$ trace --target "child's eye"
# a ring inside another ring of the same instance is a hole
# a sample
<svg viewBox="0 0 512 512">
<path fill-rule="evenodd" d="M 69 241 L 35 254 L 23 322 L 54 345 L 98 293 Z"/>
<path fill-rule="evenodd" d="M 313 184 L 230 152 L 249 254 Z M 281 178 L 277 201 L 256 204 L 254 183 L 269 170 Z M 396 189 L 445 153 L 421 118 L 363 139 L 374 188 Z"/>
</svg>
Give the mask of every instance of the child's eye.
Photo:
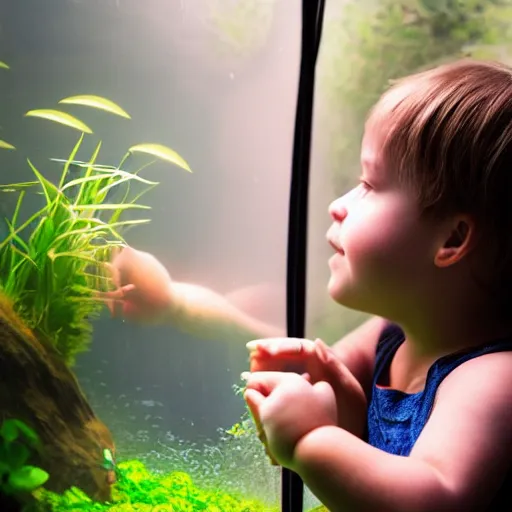
<svg viewBox="0 0 512 512">
<path fill-rule="evenodd" d="M 366 181 L 362 178 L 359 179 L 360 184 L 365 191 L 371 190 L 372 188 L 372 186 Z"/>
</svg>

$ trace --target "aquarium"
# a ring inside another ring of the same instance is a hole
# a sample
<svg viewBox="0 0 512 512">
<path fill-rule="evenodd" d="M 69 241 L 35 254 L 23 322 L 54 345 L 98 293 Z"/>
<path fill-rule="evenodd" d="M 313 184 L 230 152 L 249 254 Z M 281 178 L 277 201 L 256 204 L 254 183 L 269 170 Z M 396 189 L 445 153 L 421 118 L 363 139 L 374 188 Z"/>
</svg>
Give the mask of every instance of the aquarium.
<svg viewBox="0 0 512 512">
<path fill-rule="evenodd" d="M 300 49 L 300 4 L 294 1 L 172 0 L 26 0 L 0 3 L 0 201 L 1 318 L 0 385 L 2 494 L 27 502 L 34 493 L 47 510 L 150 511 L 252 511 L 280 509 L 280 471 L 269 462 L 252 429 L 241 394 L 240 373 L 248 368 L 247 333 L 228 333 L 191 320 L 191 313 L 177 311 L 167 284 L 195 287 L 233 304 L 259 322 L 285 329 L 286 240 L 289 190 Z"/>
<path fill-rule="evenodd" d="M 240 374 L 248 368 L 247 340 L 286 332 L 286 303 L 288 212 L 301 44 L 301 2 L 290 0 L 16 0 L 0 4 L 0 510 L 188 512 L 279 512 L 282 472 L 267 459 L 242 398 Z M 336 307 L 326 294 L 328 203 L 357 182 L 360 140 L 366 112 L 390 80 L 437 63 L 467 55 L 510 61 L 512 0 L 486 0 L 465 3 L 418 0 L 328 0 L 317 72 L 309 200 L 306 335 L 333 343 L 364 319 L 364 315 Z M 321 505 L 306 488 L 303 509 L 314 510 Z"/>
</svg>

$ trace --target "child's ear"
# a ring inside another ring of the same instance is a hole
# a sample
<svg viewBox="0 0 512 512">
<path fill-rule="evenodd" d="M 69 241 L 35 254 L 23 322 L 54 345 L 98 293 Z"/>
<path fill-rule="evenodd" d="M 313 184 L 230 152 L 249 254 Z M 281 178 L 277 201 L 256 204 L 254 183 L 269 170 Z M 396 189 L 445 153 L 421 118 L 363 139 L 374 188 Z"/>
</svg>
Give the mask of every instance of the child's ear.
<svg viewBox="0 0 512 512">
<path fill-rule="evenodd" d="M 475 223 L 471 217 L 459 215 L 453 218 L 445 232 L 443 241 L 436 253 L 434 260 L 434 264 L 438 267 L 442 268 L 450 266 L 462 260 L 471 250 L 474 244 L 475 234 Z"/>
</svg>

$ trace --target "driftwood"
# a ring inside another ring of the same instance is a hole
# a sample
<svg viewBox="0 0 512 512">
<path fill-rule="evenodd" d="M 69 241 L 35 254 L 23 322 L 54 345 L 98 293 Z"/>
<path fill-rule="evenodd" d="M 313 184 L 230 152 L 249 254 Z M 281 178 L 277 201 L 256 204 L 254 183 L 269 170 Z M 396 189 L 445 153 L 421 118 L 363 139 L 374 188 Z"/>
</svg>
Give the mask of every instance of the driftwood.
<svg viewBox="0 0 512 512">
<path fill-rule="evenodd" d="M 108 429 L 94 414 L 74 375 L 50 343 L 28 329 L 14 312 L 8 300 L 0 296 L 0 422 L 9 418 L 15 418 L 24 422 L 38 434 L 41 440 L 41 447 L 29 462 L 46 470 L 51 475 L 44 488 L 60 493 L 76 485 L 94 500 L 103 501 L 110 500 L 111 492 L 107 471 L 102 467 L 104 447 L 114 452 L 113 439 Z"/>
</svg>

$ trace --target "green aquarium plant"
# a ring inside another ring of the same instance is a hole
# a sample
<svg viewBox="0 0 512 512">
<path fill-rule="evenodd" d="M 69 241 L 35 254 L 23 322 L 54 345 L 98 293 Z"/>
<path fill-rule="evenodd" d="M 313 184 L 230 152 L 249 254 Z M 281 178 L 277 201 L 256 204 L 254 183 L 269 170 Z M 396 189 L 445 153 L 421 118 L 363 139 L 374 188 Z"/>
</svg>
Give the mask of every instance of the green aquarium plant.
<svg viewBox="0 0 512 512">
<path fill-rule="evenodd" d="M 159 183 L 140 177 L 140 172 L 157 160 L 162 160 L 191 172 L 188 163 L 173 150 L 161 144 L 138 144 L 130 147 L 117 165 L 102 165 L 98 162 L 101 146 L 99 141 L 88 161 L 76 159 L 85 137 L 93 133 L 92 129 L 76 117 L 58 109 L 29 110 L 24 116 L 47 120 L 81 132 L 79 139 L 66 160 L 52 159 L 63 166 L 59 181 L 55 183 L 46 178 L 30 159 L 26 160 L 34 176 L 33 181 L 0 185 L 0 192 L 17 194 L 17 202 L 12 216 L 5 220 L 9 232 L 0 243 L 0 289 L 12 302 L 15 310 L 30 329 L 53 344 L 68 365 L 72 365 L 77 354 L 87 349 L 91 338 L 91 321 L 103 308 L 99 292 L 108 290 L 111 282 L 108 267 L 108 261 L 114 248 L 125 245 L 123 234 L 126 228 L 147 223 L 150 219 L 126 217 L 132 211 L 149 210 L 148 206 L 138 203 L 141 196 Z M 73 104 L 102 110 L 124 118 L 131 118 L 121 107 L 106 98 L 90 95 L 66 97 L 58 103 L 64 105 Z M 127 162 L 136 154 L 142 154 L 152 159 L 131 173 L 125 170 Z M 44 200 L 41 206 L 25 214 L 37 202 L 36 197 Z M 15 150 L 13 145 L 2 140 L 1 147 Z M 116 190 L 121 198 L 113 203 L 110 198 Z"/>
<path fill-rule="evenodd" d="M 3 421 L 0 430 L 0 493 L 6 496 L 12 496 L 21 500 L 22 496 L 32 492 L 39 488 L 48 480 L 49 476 L 47 472 L 40 468 L 29 464 L 29 460 L 39 445 L 39 439 L 36 433 L 22 421 L 15 419 L 8 419 Z"/>
<path fill-rule="evenodd" d="M 55 512 L 95 511 L 102 512 L 256 512 L 277 512 L 279 508 L 266 505 L 257 501 L 216 489 L 202 489 L 196 486 L 188 473 L 178 471 L 159 474 L 150 472 L 143 463 L 137 460 L 120 462 L 117 466 L 118 481 L 114 486 L 112 503 L 97 503 L 93 501 L 79 489 L 75 487 L 60 495 L 42 489 L 37 493 L 38 499 L 44 510 Z"/>
</svg>

